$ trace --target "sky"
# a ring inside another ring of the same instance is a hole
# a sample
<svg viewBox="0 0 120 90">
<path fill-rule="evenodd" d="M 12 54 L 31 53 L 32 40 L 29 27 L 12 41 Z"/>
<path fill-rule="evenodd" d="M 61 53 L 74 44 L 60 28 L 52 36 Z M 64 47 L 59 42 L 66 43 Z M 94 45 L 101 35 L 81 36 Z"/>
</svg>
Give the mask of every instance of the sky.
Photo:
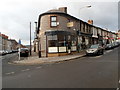
<svg viewBox="0 0 120 90">
<path fill-rule="evenodd" d="M 68 14 L 69 14 L 83 20 L 87 22 L 88 19 L 92 19 L 95 26 L 101 27 L 102 28 L 106 28 L 110 31 L 112 31 L 114 32 L 118 30 L 118 0 L 2 0 L 0 4 L 0 32 L 9 36 L 10 39 L 15 39 L 18 41 L 20 38 L 22 42 L 22 44 L 27 45 L 29 45 L 30 31 L 30 21 L 31 23 L 32 36 L 32 40 L 34 40 L 35 24 L 34 22 L 39 20 L 38 19 L 39 15 L 51 9 L 56 9 L 60 7 L 67 7 L 68 9 Z M 89 6 L 87 5 L 91 5 L 91 8 L 85 8 L 85 6 Z"/>
</svg>

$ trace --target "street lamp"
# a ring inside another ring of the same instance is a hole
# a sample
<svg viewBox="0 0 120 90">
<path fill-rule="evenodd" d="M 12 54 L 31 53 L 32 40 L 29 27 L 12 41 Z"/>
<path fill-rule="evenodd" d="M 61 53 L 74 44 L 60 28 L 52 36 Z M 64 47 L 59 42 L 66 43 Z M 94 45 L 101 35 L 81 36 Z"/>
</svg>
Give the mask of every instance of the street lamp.
<svg viewBox="0 0 120 90">
<path fill-rule="evenodd" d="M 79 14 L 80 14 L 80 10 L 85 8 L 89 8 L 93 6 L 90 5 L 86 5 L 88 6 L 81 7 L 79 10 Z"/>
<path fill-rule="evenodd" d="M 89 8 L 92 7 L 90 6 L 92 5 L 89 5 L 85 7 Z"/>
<path fill-rule="evenodd" d="M 40 37 L 38 37 L 37 32 L 37 28 L 38 30 L 37 23 L 39 22 L 34 22 L 35 24 L 35 39 L 37 39 L 35 43 L 37 43 L 38 51 L 38 55 L 40 59 L 41 56 L 41 48 Z"/>
<path fill-rule="evenodd" d="M 37 38 L 37 22 L 33 22 L 35 23 L 35 38 Z"/>
<path fill-rule="evenodd" d="M 87 6 L 82 7 L 79 9 L 88 8 L 93 7 L 90 5 Z"/>
<path fill-rule="evenodd" d="M 31 44 L 31 21 L 30 24 L 30 57 L 31 55 L 31 47 L 32 49 Z"/>
</svg>

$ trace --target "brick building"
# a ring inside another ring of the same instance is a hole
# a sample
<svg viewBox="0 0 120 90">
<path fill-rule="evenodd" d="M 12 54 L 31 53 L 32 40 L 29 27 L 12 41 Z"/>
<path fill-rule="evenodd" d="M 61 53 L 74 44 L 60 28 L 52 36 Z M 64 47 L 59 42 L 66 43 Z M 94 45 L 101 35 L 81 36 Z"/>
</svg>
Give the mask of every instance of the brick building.
<svg viewBox="0 0 120 90">
<path fill-rule="evenodd" d="M 14 39 L 8 39 L 8 36 L 4 34 L 1 34 L 0 32 L 0 51 L 3 50 L 5 51 L 16 50 L 20 47 L 19 46 L 18 42 Z M 20 44 L 21 48 L 27 48 L 25 46 L 21 44 L 21 46 Z"/>
<path fill-rule="evenodd" d="M 93 20 L 88 20 L 88 23 L 81 20 L 75 17 L 68 14 L 67 13 L 67 7 L 60 7 L 62 8 L 51 10 L 49 11 L 40 15 L 39 16 L 38 22 L 37 39 L 33 42 L 38 42 L 36 43 L 38 44 L 33 46 L 36 47 L 37 50 L 35 51 L 40 51 L 41 56 L 44 57 L 55 56 L 66 55 L 70 53 L 75 53 L 79 52 L 79 51 L 87 48 L 92 44 L 102 44 L 106 43 L 106 36 L 108 31 L 99 27 L 94 26 L 93 24 Z"/>
<path fill-rule="evenodd" d="M 8 36 L 4 34 L 1 34 L 2 38 L 2 48 L 3 50 L 7 50 L 8 48 Z"/>
<path fill-rule="evenodd" d="M 2 34 L 0 32 L 0 52 L 2 49 Z"/>
<path fill-rule="evenodd" d="M 119 31 L 118 29 L 117 36 L 120 41 L 120 30 Z"/>
</svg>

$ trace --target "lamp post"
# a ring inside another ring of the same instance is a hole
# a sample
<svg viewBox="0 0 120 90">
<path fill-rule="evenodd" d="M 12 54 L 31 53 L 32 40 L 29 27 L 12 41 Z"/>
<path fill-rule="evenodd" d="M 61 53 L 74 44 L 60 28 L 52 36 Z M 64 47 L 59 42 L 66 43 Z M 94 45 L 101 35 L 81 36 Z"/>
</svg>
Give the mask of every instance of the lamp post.
<svg viewBox="0 0 120 90">
<path fill-rule="evenodd" d="M 41 48 L 40 37 L 37 36 L 37 28 L 38 30 L 37 23 L 39 22 L 34 22 L 35 24 L 35 41 L 36 39 L 35 43 L 37 43 L 38 53 L 39 59 L 41 56 Z M 35 45 L 35 47 L 36 47 L 36 46 Z"/>
<path fill-rule="evenodd" d="M 35 23 L 35 38 L 37 38 L 37 22 L 33 22 Z"/>
<path fill-rule="evenodd" d="M 88 8 L 93 7 L 91 5 L 87 5 L 87 6 L 82 7 L 79 9 Z"/>
<path fill-rule="evenodd" d="M 83 45 L 83 40 L 82 40 L 84 38 L 81 37 L 81 33 L 78 29 L 77 33 L 78 31 L 79 38 L 78 36 L 79 40 L 81 40 L 81 44 L 80 42 L 79 41 L 80 46 L 79 44 L 80 49 L 82 49 L 81 45 L 82 43 Z M 86 5 L 88 6 L 81 7 L 79 10 L 79 14 L 81 14 L 80 11 L 81 10 L 85 8 L 91 8 L 93 6 L 90 5 Z M 80 39 L 80 38 L 81 38 L 81 39 Z"/>
<path fill-rule="evenodd" d="M 79 13 L 80 15 L 80 10 L 84 9 L 85 8 L 91 8 L 92 6 L 91 5 L 87 5 L 87 6 L 82 7 L 79 9 Z"/>
<path fill-rule="evenodd" d="M 31 55 L 31 21 L 30 23 L 30 57 Z"/>
</svg>

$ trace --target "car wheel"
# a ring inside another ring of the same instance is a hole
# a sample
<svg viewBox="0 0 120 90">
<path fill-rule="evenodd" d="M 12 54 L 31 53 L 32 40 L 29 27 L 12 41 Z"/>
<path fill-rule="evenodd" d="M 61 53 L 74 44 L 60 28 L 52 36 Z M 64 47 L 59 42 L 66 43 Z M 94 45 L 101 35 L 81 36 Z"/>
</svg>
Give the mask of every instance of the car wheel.
<svg viewBox="0 0 120 90">
<path fill-rule="evenodd" d="M 100 51 L 99 52 L 98 50 L 97 55 L 100 55 Z"/>
</svg>

